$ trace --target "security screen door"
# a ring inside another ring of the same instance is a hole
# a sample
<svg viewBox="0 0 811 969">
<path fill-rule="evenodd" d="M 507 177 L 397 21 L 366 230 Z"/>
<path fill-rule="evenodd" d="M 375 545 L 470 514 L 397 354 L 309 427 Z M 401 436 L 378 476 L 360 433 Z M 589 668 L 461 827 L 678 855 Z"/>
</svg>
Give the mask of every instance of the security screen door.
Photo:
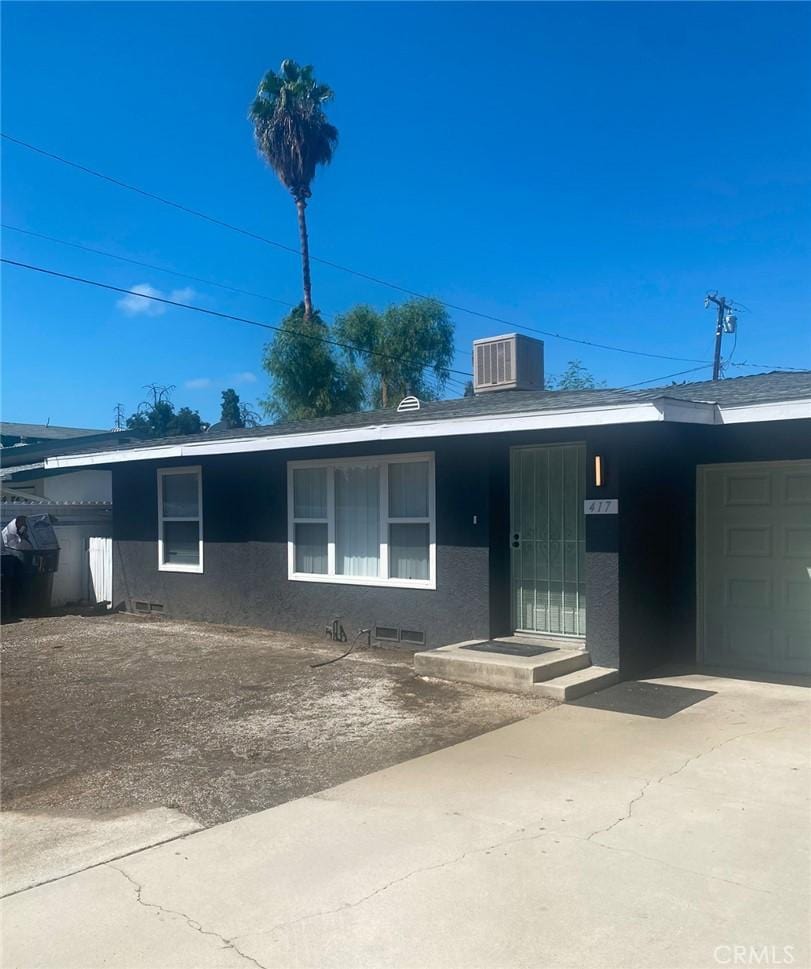
<svg viewBox="0 0 811 969">
<path fill-rule="evenodd" d="M 585 446 L 580 444 L 512 448 L 510 481 L 511 523 L 510 533 L 511 551 L 512 618 L 515 631 L 583 637 L 585 633 L 586 611 L 585 588 L 585 529 L 584 506 L 585 482 Z"/>
</svg>

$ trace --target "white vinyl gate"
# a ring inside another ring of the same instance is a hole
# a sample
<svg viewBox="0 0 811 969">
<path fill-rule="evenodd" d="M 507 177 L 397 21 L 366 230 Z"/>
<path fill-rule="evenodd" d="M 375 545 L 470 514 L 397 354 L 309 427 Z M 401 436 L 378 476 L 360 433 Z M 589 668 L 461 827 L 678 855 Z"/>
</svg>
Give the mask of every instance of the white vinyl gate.
<svg viewBox="0 0 811 969">
<path fill-rule="evenodd" d="M 97 603 L 105 601 L 112 603 L 112 539 L 108 537 L 92 537 L 88 539 L 89 581 L 88 599 Z"/>
</svg>

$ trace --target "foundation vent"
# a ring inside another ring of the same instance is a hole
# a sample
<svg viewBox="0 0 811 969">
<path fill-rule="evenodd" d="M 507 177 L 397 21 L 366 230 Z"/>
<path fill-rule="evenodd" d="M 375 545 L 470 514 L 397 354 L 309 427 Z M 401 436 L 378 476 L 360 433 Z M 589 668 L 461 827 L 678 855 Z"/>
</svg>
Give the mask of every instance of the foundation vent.
<svg viewBox="0 0 811 969">
<path fill-rule="evenodd" d="M 418 630 L 410 630 L 402 628 L 400 632 L 400 641 L 412 645 L 425 646 L 426 642 L 425 632 Z"/>
<path fill-rule="evenodd" d="M 376 625 L 374 628 L 374 638 L 377 640 L 399 642 L 399 634 L 400 632 L 398 627 L 391 627 Z"/>
<path fill-rule="evenodd" d="M 135 612 L 147 614 L 158 613 L 162 613 L 164 610 L 164 605 L 160 603 L 150 602 L 139 600 L 133 600 L 133 608 Z"/>
</svg>

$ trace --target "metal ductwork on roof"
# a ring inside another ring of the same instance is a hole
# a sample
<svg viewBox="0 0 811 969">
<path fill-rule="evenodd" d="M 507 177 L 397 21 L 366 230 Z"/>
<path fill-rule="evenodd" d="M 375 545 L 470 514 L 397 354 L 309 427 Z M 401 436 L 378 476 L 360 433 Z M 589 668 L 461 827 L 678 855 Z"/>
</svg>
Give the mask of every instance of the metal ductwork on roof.
<svg viewBox="0 0 811 969">
<path fill-rule="evenodd" d="M 504 390 L 542 390 L 544 386 L 544 346 L 542 341 L 517 333 L 473 341 L 474 390 L 475 394 Z"/>
</svg>

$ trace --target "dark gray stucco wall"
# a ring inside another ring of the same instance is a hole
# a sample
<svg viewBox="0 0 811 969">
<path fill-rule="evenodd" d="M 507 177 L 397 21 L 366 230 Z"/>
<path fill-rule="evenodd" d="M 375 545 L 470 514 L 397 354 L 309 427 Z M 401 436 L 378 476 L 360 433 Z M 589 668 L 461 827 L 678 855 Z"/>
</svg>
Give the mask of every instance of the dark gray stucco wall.
<svg viewBox="0 0 811 969">
<path fill-rule="evenodd" d="M 699 464 L 811 458 L 811 420 L 725 426 L 644 424 L 438 440 L 417 440 L 399 448 L 390 444 L 221 456 L 187 462 L 161 462 L 165 466 L 200 463 L 203 467 L 205 574 L 159 572 L 157 566 L 157 461 L 113 466 L 114 532 L 114 596 L 130 609 L 135 599 L 163 604 L 166 615 L 321 635 L 326 625 L 339 616 L 348 635 L 377 623 L 425 630 L 429 646 L 510 633 L 509 450 L 511 446 L 583 441 L 586 446 L 586 497 L 619 498 L 620 515 L 586 517 L 587 646 L 594 664 L 620 668 L 626 676 L 646 671 L 665 661 L 693 662 L 696 648 L 696 469 Z M 287 579 L 286 461 L 295 459 L 432 450 L 436 456 L 437 534 L 437 590 L 415 590 L 297 582 Z M 593 482 L 593 458 L 598 453 L 603 456 L 606 484 L 597 490 Z"/>
<path fill-rule="evenodd" d="M 166 615 L 214 622 L 264 626 L 278 630 L 321 635 L 334 618 L 339 618 L 348 636 L 376 624 L 424 630 L 430 646 L 489 636 L 489 465 L 478 443 L 468 440 L 439 442 L 414 441 L 407 448 L 363 446 L 362 454 L 435 450 L 437 510 L 437 590 L 417 590 L 289 581 L 287 571 L 286 461 L 353 454 L 346 448 L 217 456 L 191 461 L 142 462 L 113 466 L 114 534 L 114 596 L 130 610 L 135 599 L 162 604 Z M 157 569 L 157 467 L 199 463 L 203 468 L 204 574 L 162 572 Z"/>
<path fill-rule="evenodd" d="M 609 454 L 623 438 L 612 429 L 588 428 L 466 438 L 413 441 L 400 448 L 388 444 L 221 456 L 186 461 L 140 462 L 112 466 L 114 509 L 114 596 L 129 610 L 135 599 L 162 604 L 165 615 L 216 622 L 253 625 L 319 635 L 334 618 L 340 618 L 348 635 L 378 623 L 424 630 L 430 646 L 511 633 L 509 510 L 509 450 L 516 445 L 585 442 L 589 470 L 595 453 Z M 436 457 L 437 536 L 437 590 L 410 590 L 289 581 L 287 574 L 286 461 L 298 459 L 433 450 Z M 203 574 L 160 572 L 157 567 L 157 467 L 202 464 L 205 550 Z M 619 531 L 616 517 L 586 520 L 586 550 L 588 646 L 596 664 L 619 666 Z M 609 457 L 607 486 L 596 493 L 587 475 L 587 496 L 614 496 L 618 462 Z"/>
<path fill-rule="evenodd" d="M 707 426 L 679 424 L 643 425 L 630 429 L 615 442 L 613 457 L 619 464 L 618 492 L 620 503 L 618 596 L 619 636 L 621 643 L 620 670 L 629 675 L 647 671 L 664 662 L 693 663 L 696 659 L 696 561 L 697 555 L 696 510 L 697 467 L 704 464 L 811 459 L 811 421 L 794 421 Z"/>
<path fill-rule="evenodd" d="M 491 504 L 491 577 L 492 627 L 495 634 L 509 633 L 509 527 L 508 452 L 511 445 L 581 440 L 586 443 L 586 498 L 618 498 L 620 515 L 586 517 L 587 647 L 594 664 L 619 668 L 624 675 L 635 675 L 667 662 L 694 663 L 696 654 L 696 468 L 702 464 L 803 459 L 811 458 L 811 421 L 791 421 L 732 425 L 642 424 L 505 436 L 492 445 Z M 596 489 L 593 476 L 594 456 L 602 455 L 606 484 Z"/>
</svg>

